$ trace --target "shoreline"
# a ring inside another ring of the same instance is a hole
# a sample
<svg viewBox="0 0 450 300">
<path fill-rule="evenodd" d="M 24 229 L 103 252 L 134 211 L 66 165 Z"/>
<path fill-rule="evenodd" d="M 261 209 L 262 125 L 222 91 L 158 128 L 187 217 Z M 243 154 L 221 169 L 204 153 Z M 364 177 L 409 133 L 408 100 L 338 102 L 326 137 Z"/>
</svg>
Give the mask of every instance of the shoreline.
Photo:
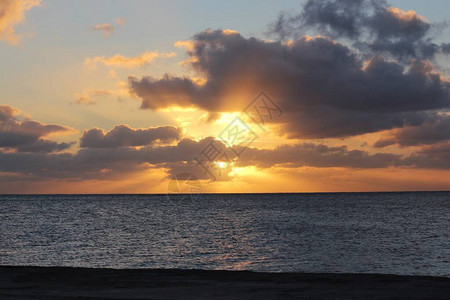
<svg viewBox="0 0 450 300">
<path fill-rule="evenodd" d="M 390 297 L 400 299 L 447 299 L 450 292 L 450 278 L 444 277 L 392 275 L 382 274 L 315 273 L 268 273 L 245 271 L 226 271 L 163 269 L 122 269 L 24 266 L 0 266 L 0 299 L 96 299 L 100 298 L 117 299 L 208 299 L 212 298 L 233 299 L 279 299 L 291 297 L 309 299 L 377 299 Z"/>
</svg>

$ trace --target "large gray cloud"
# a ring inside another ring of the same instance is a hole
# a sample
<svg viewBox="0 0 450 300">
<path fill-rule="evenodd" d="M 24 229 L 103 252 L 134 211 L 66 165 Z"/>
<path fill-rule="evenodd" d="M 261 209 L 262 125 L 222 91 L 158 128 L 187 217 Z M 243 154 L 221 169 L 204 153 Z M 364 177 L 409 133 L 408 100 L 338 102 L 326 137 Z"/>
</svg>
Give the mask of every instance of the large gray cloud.
<svg viewBox="0 0 450 300">
<path fill-rule="evenodd" d="M 433 41 L 433 26 L 423 17 L 412 11 L 406 11 L 390 6 L 386 1 L 380 0 L 308 0 L 303 6 L 301 12 L 294 14 L 282 13 L 272 25 L 271 32 L 275 34 L 281 39 L 288 37 L 295 37 L 306 32 L 318 33 L 335 38 L 345 38 L 351 41 L 354 47 L 364 50 L 363 55 L 386 54 L 402 60 L 413 58 L 431 58 L 441 51 L 445 53 L 445 44 L 441 47 Z"/>
<path fill-rule="evenodd" d="M 7 105 L 0 105 L 0 148 L 11 149 L 21 152 L 50 152 L 61 151 L 69 148 L 74 143 L 58 143 L 45 138 L 48 135 L 52 133 L 60 133 L 69 132 L 72 130 L 67 127 L 54 124 L 45 124 L 34 120 L 24 119 L 20 117 L 20 110 Z"/>
<path fill-rule="evenodd" d="M 263 41 L 255 38 L 245 38 L 239 34 L 221 30 L 213 31 L 208 30 L 193 36 L 193 47 L 188 52 L 192 62 L 191 67 L 207 79 L 205 85 L 197 85 L 192 79 L 166 75 L 160 79 L 149 77 L 138 78 L 130 77 L 129 82 L 131 91 L 142 99 L 142 108 L 158 109 L 173 106 L 195 106 L 212 112 L 223 111 L 234 111 L 242 109 L 260 89 L 266 90 L 278 103 L 286 113 L 284 118 L 277 121 L 285 123 L 283 131 L 290 137 L 311 138 L 343 137 L 413 125 L 418 126 L 436 117 L 434 111 L 450 107 L 449 88 L 450 84 L 437 72 L 429 61 L 414 59 L 406 63 L 388 59 L 377 54 L 367 59 L 363 58 L 358 50 L 325 37 L 302 37 L 289 43 Z"/>
<path fill-rule="evenodd" d="M 151 144 L 155 142 L 164 142 L 162 143 L 172 142 L 180 139 L 181 135 L 181 129 L 173 126 L 165 126 L 141 129 L 135 129 L 131 128 L 127 125 L 116 125 L 114 128 L 107 132 L 98 128 L 94 128 L 84 131 L 80 141 L 80 146 L 88 148 L 110 148 L 128 146 L 142 146 Z"/>
</svg>

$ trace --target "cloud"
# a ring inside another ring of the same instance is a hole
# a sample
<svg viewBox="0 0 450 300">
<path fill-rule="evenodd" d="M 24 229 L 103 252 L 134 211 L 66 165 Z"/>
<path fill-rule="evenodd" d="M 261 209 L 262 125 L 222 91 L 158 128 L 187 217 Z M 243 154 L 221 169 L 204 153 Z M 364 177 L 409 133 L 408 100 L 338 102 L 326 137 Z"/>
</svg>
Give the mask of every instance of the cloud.
<svg viewBox="0 0 450 300">
<path fill-rule="evenodd" d="M 22 38 L 22 34 L 17 34 L 15 31 L 14 26 L 20 24 L 24 21 L 25 17 L 25 12 L 36 6 L 40 6 L 42 0 L 0 0 L 0 40 L 4 41 L 12 45 L 17 45 Z"/>
<path fill-rule="evenodd" d="M 74 131 L 71 128 L 54 124 L 44 124 L 40 122 L 20 117 L 20 110 L 10 106 L 4 105 L 0 105 L 0 149 L 14 150 L 18 152 L 58 152 L 69 148 L 74 143 L 58 143 L 44 138 L 50 134 L 67 133 Z"/>
<path fill-rule="evenodd" d="M 187 138 L 181 140 L 175 145 L 166 145 L 162 146 L 148 145 L 139 148 L 131 147 L 83 148 L 74 154 L 68 153 L 56 153 L 52 154 L 36 153 L 12 153 L 0 152 L 0 173 L 26 174 L 32 178 L 56 178 L 61 179 L 68 178 L 80 180 L 93 179 L 106 179 L 138 170 L 165 169 L 169 178 L 180 172 L 189 172 L 198 178 L 207 180 L 211 178 L 194 158 L 212 142 L 222 151 L 228 151 L 230 159 L 234 159 L 233 167 L 255 166 L 261 169 L 266 169 L 278 167 L 289 168 L 307 167 L 324 168 L 379 169 L 390 167 L 405 168 L 419 168 L 446 169 L 450 167 L 449 147 L 434 148 L 414 153 L 404 158 L 398 154 L 384 153 L 371 154 L 365 151 L 348 149 L 346 145 L 338 146 L 328 146 L 323 144 L 305 143 L 280 146 L 274 149 L 265 149 L 247 148 L 239 159 L 233 156 L 231 149 L 224 146 L 221 142 L 209 137 L 198 141 Z M 233 180 L 232 169 L 220 169 L 209 169 L 217 176 L 216 180 Z"/>
<path fill-rule="evenodd" d="M 393 7 L 385 7 L 379 9 L 369 22 L 373 31 L 377 34 L 377 39 L 368 44 L 375 52 L 386 52 L 391 54 L 395 57 L 402 59 L 411 57 L 416 58 L 431 58 L 439 51 L 438 46 L 426 38 L 432 27 L 430 23 L 423 17 L 411 10 L 406 11 Z"/>
<path fill-rule="evenodd" d="M 238 158 L 232 148 L 228 148 L 221 142 L 209 137 L 197 141 L 191 138 L 181 138 L 181 129 L 170 126 L 140 129 L 135 129 L 125 125 L 119 125 L 109 131 L 93 128 L 86 130 L 80 139 L 81 148 L 75 153 L 59 153 L 71 144 L 57 143 L 41 137 L 54 132 L 66 132 L 66 127 L 52 124 L 48 125 L 35 122 L 22 124 L 28 121 L 17 121 L 20 111 L 9 106 L 1 106 L 0 111 L 3 129 L 9 123 L 14 126 L 24 127 L 35 133 L 34 138 L 25 139 L 20 135 L 12 139 L 6 139 L 1 134 L 0 171 L 5 180 L 33 181 L 47 179 L 94 180 L 108 180 L 119 179 L 133 172 L 149 170 L 164 170 L 169 178 L 181 172 L 193 173 L 198 179 L 212 179 L 202 166 L 206 161 L 202 155 L 211 144 L 222 153 L 227 153 L 226 157 L 231 161 L 231 168 L 220 168 L 216 161 L 206 164 L 217 180 L 233 180 L 233 168 L 254 167 L 261 169 L 313 167 L 314 168 L 376 169 L 396 168 L 403 169 L 413 168 L 442 169 L 450 169 L 450 148 L 449 144 L 427 146 L 407 156 L 391 153 L 371 153 L 367 151 L 352 149 L 345 145 L 333 146 L 320 143 L 299 143 L 279 146 L 273 149 L 246 148 Z M 219 161 L 228 161 L 221 156 L 215 159 Z M 12 148 L 16 151 L 4 151 Z M 2 133 L 10 131 L 2 129 Z M 177 140 L 177 144 L 169 144 Z"/>
<path fill-rule="evenodd" d="M 402 161 L 402 165 L 417 168 L 440 169 L 448 170 L 450 167 L 450 143 L 441 143 L 443 144 L 432 145 L 424 147 L 419 150 L 412 153 Z"/>
<path fill-rule="evenodd" d="M 69 149 L 71 146 L 75 144 L 75 142 L 65 143 L 66 142 L 60 143 L 58 143 L 54 141 L 43 139 L 38 139 L 31 143 L 27 143 L 20 145 L 16 148 L 18 152 L 30 152 L 35 153 L 39 152 L 43 153 L 58 152 Z"/>
<path fill-rule="evenodd" d="M 92 30 L 96 31 L 100 31 L 103 32 L 104 36 L 107 37 L 113 34 L 115 29 L 115 28 L 112 24 L 106 23 L 102 23 L 104 24 L 97 24 L 93 26 L 92 25 Z"/>
<path fill-rule="evenodd" d="M 169 177 L 181 172 L 190 172 L 200 179 L 211 179 L 210 174 L 202 166 L 206 165 L 210 171 L 214 173 L 216 180 L 232 180 L 231 168 L 220 168 L 216 161 L 232 162 L 235 167 L 254 166 L 261 168 L 269 168 L 280 166 L 291 168 L 305 166 L 324 168 L 329 167 L 356 168 L 383 168 L 402 164 L 402 157 L 396 154 L 384 153 L 371 154 L 365 151 L 348 149 L 346 145 L 338 146 L 328 146 L 323 144 L 305 143 L 278 146 L 274 149 L 245 148 L 239 158 L 233 148 L 228 148 L 221 142 L 209 137 L 197 141 L 190 138 L 181 139 L 182 129 L 171 126 L 167 126 L 139 129 L 131 128 L 127 125 L 119 125 L 108 131 L 96 127 L 84 131 L 80 139 L 80 150 L 75 153 L 51 153 L 66 149 L 70 145 L 42 139 L 42 137 L 53 132 L 65 132 L 68 128 L 58 125 L 47 125 L 31 121 L 18 122 L 20 111 L 10 106 L 1 106 L 0 111 L 1 124 L 25 127 L 35 133 L 34 138 L 24 141 L 19 139 L 14 145 L 9 139 L 8 147 L 15 147 L 16 152 L 0 151 L 0 172 L 26 175 L 32 178 L 60 178 L 85 179 L 94 178 L 98 179 L 114 177 L 121 173 L 145 169 L 165 169 Z M 210 161 L 204 158 L 211 146 L 223 154 Z M 174 145 L 170 144 L 179 141 Z"/>
<path fill-rule="evenodd" d="M 7 105 L 0 105 L 0 122 L 10 122 L 16 118 L 21 112 L 20 110 L 11 106 Z"/>
<path fill-rule="evenodd" d="M 303 32 L 311 31 L 335 38 L 345 38 L 351 41 L 354 46 L 372 54 L 388 54 L 397 59 L 424 58 L 431 58 L 440 50 L 438 45 L 432 42 L 432 26 L 427 19 L 411 10 L 407 11 L 394 7 L 389 6 L 386 1 L 360 0 L 349 1 L 345 0 L 308 0 L 303 6 L 302 11 L 297 14 L 282 13 L 271 26 L 270 31 L 282 40 L 292 36 L 296 38 Z"/>
<path fill-rule="evenodd" d="M 103 129 L 94 128 L 84 131 L 80 141 L 80 146 L 86 148 L 113 148 L 120 147 L 139 146 L 150 145 L 156 142 L 169 143 L 181 139 L 181 129 L 171 126 L 165 126 L 142 129 L 135 129 L 131 128 L 127 125 L 118 125 L 106 133 Z"/>
<path fill-rule="evenodd" d="M 92 25 L 92 30 L 102 32 L 105 37 L 107 37 L 111 36 L 114 32 L 116 28 L 117 27 L 110 23 L 104 23 L 102 24 L 97 24 L 93 26 Z M 118 26 L 121 26 L 125 24 L 125 19 L 121 18 L 116 18 L 115 21 Z"/>
<path fill-rule="evenodd" d="M 207 138 L 199 141 L 195 141 L 191 139 L 183 139 L 175 145 L 168 145 L 162 146 L 150 145 L 138 148 L 134 147 L 119 147 L 83 148 L 74 154 L 66 153 L 45 154 L 41 153 L 12 153 L 0 152 L 0 172 L 20 174 L 27 174 L 34 178 L 59 178 L 86 179 L 93 178 L 101 180 L 103 178 L 114 176 L 118 174 L 144 168 L 149 169 L 157 168 L 161 169 L 170 168 L 171 165 L 183 163 L 191 165 L 194 172 L 200 172 L 195 170 L 196 166 L 193 161 L 193 157 L 199 153 L 211 140 L 211 138 Z"/>
<path fill-rule="evenodd" d="M 442 53 L 446 54 L 446 55 L 450 54 L 450 43 L 442 43 L 441 45 L 441 49 Z"/>
<path fill-rule="evenodd" d="M 81 93 L 75 93 L 74 96 L 75 99 L 70 103 L 73 104 L 86 104 L 84 105 L 91 104 L 95 104 L 95 100 L 91 99 L 94 98 L 102 97 L 111 96 L 117 93 L 116 92 L 111 90 L 105 90 L 91 89 L 87 89 Z"/>
<path fill-rule="evenodd" d="M 286 43 L 280 41 L 276 42 L 244 37 L 237 33 L 226 33 L 220 30 L 207 30 L 194 36 L 187 52 L 190 57 L 190 67 L 206 79 L 204 84 L 199 84 L 189 77 L 182 77 L 166 74 L 160 78 L 145 76 L 141 78 L 129 77 L 130 91 L 142 100 L 141 108 L 156 110 L 172 106 L 195 107 L 211 112 L 227 112 L 243 110 L 259 90 L 267 91 L 285 112 L 283 119 L 278 120 L 281 124 L 281 133 L 292 138 L 323 138 L 344 137 L 413 125 L 423 124 L 433 117 L 431 111 L 448 108 L 450 104 L 449 89 L 450 85 L 428 60 L 412 59 L 406 63 L 377 55 L 366 57 L 360 51 L 330 38 L 321 36 L 304 36 Z"/>
<path fill-rule="evenodd" d="M 322 144 L 303 143 L 299 144 L 278 146 L 274 149 L 260 149 L 252 148 L 245 150 L 237 162 L 239 166 L 247 166 L 251 165 L 268 168 L 277 165 L 282 165 L 290 167 L 299 167 L 306 166 L 323 168 L 324 167 L 366 168 L 385 168 L 397 164 L 400 160 L 400 156 L 395 154 L 383 153 L 369 154 L 368 152 L 359 150 L 349 150 L 346 145 L 332 147 Z"/>
<path fill-rule="evenodd" d="M 125 22 L 126 22 L 124 18 L 121 18 L 119 17 L 115 19 L 116 24 L 121 25 L 121 26 L 125 24 Z"/>
<path fill-rule="evenodd" d="M 374 145 L 376 147 L 384 147 L 396 144 L 403 147 L 408 146 L 430 145 L 450 140 L 450 117 L 447 115 L 437 115 L 435 118 L 419 126 L 411 126 L 404 128 L 394 130 L 382 136 Z"/>
<path fill-rule="evenodd" d="M 98 64 L 102 64 L 109 67 L 122 68 L 129 68 L 141 67 L 147 65 L 157 58 L 170 58 L 176 55 L 176 53 L 160 53 L 156 51 L 151 52 L 145 52 L 137 56 L 131 57 L 126 57 L 120 54 L 116 54 L 110 57 L 100 56 L 96 56 L 91 58 L 87 57 L 84 62 L 84 66 L 91 68 L 96 69 Z"/>
<path fill-rule="evenodd" d="M 210 124 L 213 123 L 219 119 L 220 119 L 221 115 L 220 113 L 207 113 L 207 114 L 202 116 L 200 120 L 203 122 Z"/>
<path fill-rule="evenodd" d="M 131 92 L 142 98 L 141 108 L 146 109 L 151 109 L 156 110 L 173 106 L 189 107 L 194 106 L 201 107 L 199 102 L 203 97 L 200 93 L 200 89 L 189 77 L 175 77 L 165 74 L 162 79 L 156 79 L 147 76 L 139 80 L 134 77 L 129 77 Z"/>
<path fill-rule="evenodd" d="M 129 92 L 126 82 L 122 81 L 116 81 L 116 89 L 85 89 L 83 92 L 74 94 L 74 100 L 69 104 L 90 105 L 96 104 L 98 99 L 115 97 L 116 101 L 121 101 L 125 98 L 129 98 L 133 96 Z"/>
</svg>

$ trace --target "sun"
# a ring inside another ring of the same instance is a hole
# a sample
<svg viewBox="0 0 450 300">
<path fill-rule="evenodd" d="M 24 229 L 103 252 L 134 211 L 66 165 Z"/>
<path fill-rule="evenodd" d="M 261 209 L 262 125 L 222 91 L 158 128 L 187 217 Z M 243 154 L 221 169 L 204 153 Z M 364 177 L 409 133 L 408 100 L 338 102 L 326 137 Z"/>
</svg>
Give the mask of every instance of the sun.
<svg viewBox="0 0 450 300">
<path fill-rule="evenodd" d="M 215 163 L 219 169 L 226 169 L 229 165 L 229 163 L 228 162 L 224 162 L 219 161 L 215 162 Z"/>
</svg>

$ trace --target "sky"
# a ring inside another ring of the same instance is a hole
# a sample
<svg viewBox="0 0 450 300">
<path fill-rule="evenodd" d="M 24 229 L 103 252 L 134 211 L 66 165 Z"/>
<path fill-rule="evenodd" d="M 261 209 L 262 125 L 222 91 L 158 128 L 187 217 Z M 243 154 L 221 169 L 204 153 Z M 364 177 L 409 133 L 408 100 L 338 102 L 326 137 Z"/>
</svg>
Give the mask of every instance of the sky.
<svg viewBox="0 0 450 300">
<path fill-rule="evenodd" d="M 417 1 L 326 0 L 199 1 L 104 1 L 0 0 L 0 193 L 197 193 L 405 191 L 450 189 L 450 61 L 450 32 L 447 18 L 450 2 L 441 0 Z"/>
</svg>

